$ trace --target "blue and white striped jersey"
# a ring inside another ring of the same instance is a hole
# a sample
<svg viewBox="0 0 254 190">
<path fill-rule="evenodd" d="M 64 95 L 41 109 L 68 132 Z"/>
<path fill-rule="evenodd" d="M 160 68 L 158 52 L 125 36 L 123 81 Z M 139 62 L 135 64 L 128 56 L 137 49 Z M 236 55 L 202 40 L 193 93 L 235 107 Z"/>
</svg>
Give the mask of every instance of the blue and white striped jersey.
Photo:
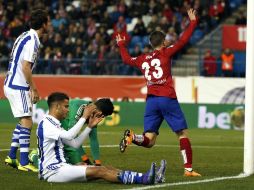
<svg viewBox="0 0 254 190">
<path fill-rule="evenodd" d="M 64 146 L 60 137 L 60 134 L 63 129 L 59 120 L 58 120 L 52 116 L 48 115 L 46 115 L 43 120 L 39 123 L 36 134 L 37 134 L 38 145 L 39 153 L 39 175 L 40 177 L 45 179 L 51 175 L 64 163 L 66 163 L 66 161 L 64 157 L 64 153 L 63 148 Z"/>
<path fill-rule="evenodd" d="M 30 30 L 23 33 L 17 38 L 13 46 L 12 51 L 10 57 L 8 71 L 6 79 L 4 84 L 10 88 L 14 89 L 25 90 L 29 90 L 29 86 L 26 81 L 24 74 L 22 70 L 22 65 L 24 61 L 24 60 L 32 63 L 31 64 L 32 69 L 34 68 L 39 52 L 39 47 L 40 43 L 39 38 L 37 33 L 34 29 L 30 29 Z"/>
</svg>

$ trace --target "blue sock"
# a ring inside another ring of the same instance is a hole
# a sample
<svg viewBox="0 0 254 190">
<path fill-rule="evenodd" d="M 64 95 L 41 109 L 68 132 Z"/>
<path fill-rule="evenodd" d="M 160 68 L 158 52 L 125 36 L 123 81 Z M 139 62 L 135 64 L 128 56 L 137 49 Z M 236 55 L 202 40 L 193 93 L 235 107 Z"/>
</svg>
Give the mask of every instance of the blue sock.
<svg viewBox="0 0 254 190">
<path fill-rule="evenodd" d="M 20 164 L 23 165 L 27 165 L 29 162 L 28 156 L 29 152 L 30 140 L 30 136 L 31 130 L 27 128 L 21 127 L 20 128 L 19 142 L 20 146 Z"/>
<path fill-rule="evenodd" d="M 121 183 L 126 184 L 142 184 L 143 182 L 143 174 L 141 173 L 130 171 L 123 171 L 119 174 L 118 178 Z"/>
<path fill-rule="evenodd" d="M 9 156 L 11 159 L 16 159 L 16 156 L 17 150 L 19 146 L 19 140 L 20 126 L 21 128 L 20 124 L 17 124 L 16 127 L 13 132 L 11 147 L 10 149 Z"/>
</svg>

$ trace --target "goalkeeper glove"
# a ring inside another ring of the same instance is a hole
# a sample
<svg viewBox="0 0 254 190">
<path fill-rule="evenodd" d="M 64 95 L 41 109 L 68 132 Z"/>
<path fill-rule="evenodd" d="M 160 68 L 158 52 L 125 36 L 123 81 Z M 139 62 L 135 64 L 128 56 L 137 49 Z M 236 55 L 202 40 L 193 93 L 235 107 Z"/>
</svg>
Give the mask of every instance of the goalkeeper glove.
<svg viewBox="0 0 254 190">
<path fill-rule="evenodd" d="M 82 104 L 78 109 L 75 116 L 75 119 L 78 120 L 82 117 L 86 104 Z"/>
</svg>

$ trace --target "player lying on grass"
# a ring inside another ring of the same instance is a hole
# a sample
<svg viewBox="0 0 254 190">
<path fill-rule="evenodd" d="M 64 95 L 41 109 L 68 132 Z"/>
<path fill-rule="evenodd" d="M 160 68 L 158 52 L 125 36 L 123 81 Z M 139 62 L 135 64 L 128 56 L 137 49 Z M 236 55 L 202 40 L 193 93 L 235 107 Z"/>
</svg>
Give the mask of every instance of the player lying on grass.
<svg viewBox="0 0 254 190">
<path fill-rule="evenodd" d="M 183 113 L 178 102 L 171 73 L 171 57 L 186 44 L 190 38 L 197 24 L 196 11 L 192 9 L 187 11 L 190 21 L 189 26 L 176 43 L 170 46 L 169 47 L 170 42 L 164 38 L 167 36 L 162 32 L 156 31 L 150 34 L 150 43 L 154 50 L 154 51 L 148 54 L 144 54 L 137 57 L 131 57 L 128 52 L 125 46 L 125 39 L 119 35 L 116 38 L 117 43 L 124 63 L 137 67 L 143 74 L 146 81 L 148 90 L 146 102 L 146 108 L 144 116 L 144 133 L 141 135 L 134 134 L 131 130 L 126 130 L 123 138 L 120 143 L 120 148 L 121 152 L 124 152 L 126 147 L 133 142 L 134 144 L 149 148 L 153 146 L 159 133 L 159 129 L 162 122 L 165 119 L 168 124 L 178 137 L 180 144 L 180 150 L 182 154 L 184 162 L 184 176 L 202 176 L 192 169 L 192 150 L 190 141 L 187 135 L 187 124 Z"/>
<path fill-rule="evenodd" d="M 127 184 L 153 184 L 157 182 L 163 182 L 166 166 L 166 162 L 162 160 L 161 165 L 156 172 L 155 169 L 155 163 L 152 163 L 150 169 L 145 174 L 141 173 L 116 169 L 111 167 L 99 166 L 77 165 L 72 165 L 65 162 L 63 145 L 66 144 L 75 148 L 80 147 L 91 131 L 104 117 L 101 111 L 97 110 L 95 104 L 88 104 L 81 117 L 79 120 L 71 129 L 67 131 L 62 128 L 60 121 L 66 118 L 69 110 L 69 97 L 65 94 L 60 92 L 56 92 L 49 95 L 47 102 L 49 107 L 49 112 L 39 124 L 36 132 L 38 141 L 39 157 L 39 178 L 51 182 L 74 182 L 101 179 L 112 182 Z M 79 132 L 88 119 L 88 126 L 78 135 Z"/>
<path fill-rule="evenodd" d="M 99 144 L 97 136 L 97 127 L 94 127 L 89 134 L 90 145 L 91 149 L 91 153 L 94 161 L 93 160 L 93 164 L 88 157 L 86 153 L 84 148 L 81 146 L 78 148 L 74 148 L 68 145 L 64 145 L 64 155 L 67 162 L 74 165 L 79 164 L 97 165 L 97 166 L 101 165 L 99 148 Z M 82 115 L 85 108 L 87 102 L 85 100 L 77 99 L 71 99 L 69 102 L 69 112 L 66 118 L 62 121 L 61 122 L 61 127 L 68 131 L 71 128 L 75 125 Z M 114 109 L 112 102 L 107 98 L 103 98 L 93 102 L 96 106 L 97 110 L 101 111 L 102 113 L 105 117 L 112 114 Z M 31 161 L 34 165 L 34 166 L 38 168 L 38 159 L 37 150 L 33 150 L 29 155 L 30 162 Z M 86 124 L 89 121 L 87 120 Z"/>
</svg>

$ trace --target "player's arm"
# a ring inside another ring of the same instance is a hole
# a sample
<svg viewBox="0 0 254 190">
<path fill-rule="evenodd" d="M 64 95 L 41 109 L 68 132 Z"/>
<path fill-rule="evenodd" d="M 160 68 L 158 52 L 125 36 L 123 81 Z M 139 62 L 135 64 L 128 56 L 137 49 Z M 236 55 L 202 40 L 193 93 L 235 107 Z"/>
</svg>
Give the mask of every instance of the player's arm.
<svg viewBox="0 0 254 190">
<path fill-rule="evenodd" d="M 99 122 L 103 120 L 104 116 L 100 114 L 102 113 L 98 113 L 96 114 L 92 114 L 89 118 L 89 120 L 88 127 L 87 127 L 83 130 L 79 136 L 74 139 L 70 140 L 63 139 L 63 143 L 68 145 L 74 148 L 79 148 L 87 138 L 89 135 L 92 129 L 92 128 L 96 127 Z"/>
<path fill-rule="evenodd" d="M 172 55 L 173 54 L 175 53 L 183 47 L 189 40 L 193 32 L 194 31 L 197 24 L 197 20 L 196 11 L 192 8 L 187 11 L 190 21 L 190 23 L 188 27 L 184 32 L 177 42 L 172 46 L 171 46 L 167 49 L 168 53 Z"/>
<path fill-rule="evenodd" d="M 32 78 L 32 68 L 31 70 L 32 66 L 31 67 L 32 63 L 25 60 L 24 60 L 22 64 L 22 70 L 24 74 L 26 81 L 29 85 L 30 87 L 31 95 L 32 103 L 36 103 L 39 99 L 39 94 L 37 90 L 36 86 Z"/>
<path fill-rule="evenodd" d="M 121 37 L 119 33 L 116 37 L 116 40 L 117 44 L 119 47 L 121 57 L 124 63 L 129 65 L 136 66 L 137 64 L 137 59 L 133 57 L 130 56 L 127 49 L 125 45 L 126 43 L 125 37 Z"/>
<path fill-rule="evenodd" d="M 67 131 L 66 130 L 62 130 L 59 136 L 61 139 L 66 140 L 73 140 L 77 135 L 86 121 L 92 114 L 93 113 L 95 112 L 96 108 L 97 107 L 93 104 L 89 104 L 91 105 L 88 105 L 84 111 L 83 115 L 82 116 L 76 124 L 71 128 Z"/>
</svg>

